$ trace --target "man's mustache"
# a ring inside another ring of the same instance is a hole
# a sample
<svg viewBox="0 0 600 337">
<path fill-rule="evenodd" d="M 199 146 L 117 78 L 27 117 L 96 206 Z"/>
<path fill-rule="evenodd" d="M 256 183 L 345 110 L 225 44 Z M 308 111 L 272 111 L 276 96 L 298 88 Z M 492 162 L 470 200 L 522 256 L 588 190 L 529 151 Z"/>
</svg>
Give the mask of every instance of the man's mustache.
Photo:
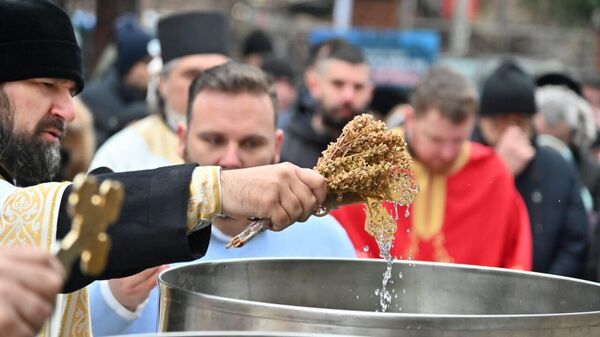
<svg viewBox="0 0 600 337">
<path fill-rule="evenodd" d="M 61 140 L 65 136 L 67 128 L 67 123 L 63 120 L 57 117 L 45 116 L 38 124 L 35 131 L 37 135 L 38 134 L 44 132 L 45 129 L 54 128 L 61 132 Z"/>
</svg>

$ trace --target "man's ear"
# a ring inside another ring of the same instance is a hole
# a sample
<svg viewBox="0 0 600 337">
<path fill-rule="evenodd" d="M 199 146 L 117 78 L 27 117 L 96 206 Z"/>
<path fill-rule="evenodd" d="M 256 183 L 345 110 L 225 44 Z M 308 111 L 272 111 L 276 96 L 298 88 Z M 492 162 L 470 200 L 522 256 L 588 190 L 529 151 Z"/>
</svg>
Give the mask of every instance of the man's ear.
<svg viewBox="0 0 600 337">
<path fill-rule="evenodd" d="M 404 116 L 405 124 L 410 124 L 414 123 L 415 115 L 414 110 L 412 106 L 408 104 L 405 104 L 400 107 L 399 108 L 402 113 Z"/>
<path fill-rule="evenodd" d="M 314 68 L 316 67 L 312 67 L 311 69 L 306 71 L 305 76 L 305 83 L 307 88 L 309 92 L 312 97 L 319 97 L 321 92 L 319 82 L 319 74 L 317 73 L 317 69 Z"/>
<path fill-rule="evenodd" d="M 283 141 L 284 134 L 284 130 L 278 129 L 276 130 L 275 141 L 275 153 L 274 160 L 275 158 L 275 163 L 280 163 L 282 145 Z"/>
<path fill-rule="evenodd" d="M 179 139 L 178 154 L 180 157 L 185 159 L 184 157 L 186 145 L 187 124 L 180 122 L 177 126 L 177 132 Z"/>
</svg>

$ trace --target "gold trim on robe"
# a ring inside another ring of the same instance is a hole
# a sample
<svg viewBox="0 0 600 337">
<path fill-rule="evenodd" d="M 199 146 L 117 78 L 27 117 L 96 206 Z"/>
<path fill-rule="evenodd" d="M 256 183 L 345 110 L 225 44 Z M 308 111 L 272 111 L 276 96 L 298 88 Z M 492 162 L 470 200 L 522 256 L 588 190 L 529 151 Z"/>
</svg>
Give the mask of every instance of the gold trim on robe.
<svg viewBox="0 0 600 337">
<path fill-rule="evenodd" d="M 434 253 L 436 257 L 436 261 L 443 262 L 453 262 L 444 245 L 445 238 L 442 232 L 446 203 L 446 187 L 447 177 L 460 170 L 468 162 L 469 154 L 469 147 L 467 142 L 462 147 L 459 155 L 450 169 L 446 174 L 434 174 L 430 172 L 421 164 L 417 161 L 414 162 L 413 167 L 414 176 L 421 192 L 417 194 L 413 203 L 412 214 L 413 218 L 410 236 L 410 243 L 409 254 L 413 256 L 418 253 L 419 242 L 433 240 Z"/>
<path fill-rule="evenodd" d="M 156 155 L 166 159 L 168 161 L 173 165 L 184 163 L 183 159 L 178 155 L 179 139 L 176 133 L 168 127 L 166 123 L 157 115 L 151 115 L 139 121 L 132 125 L 141 135 L 150 151 Z"/>
<path fill-rule="evenodd" d="M 194 231 L 197 227 L 200 221 L 208 221 L 222 212 L 222 206 L 221 202 L 222 198 L 220 180 L 220 168 L 217 166 L 207 166 L 203 167 L 196 167 L 193 172 L 190 184 L 190 197 L 188 202 L 187 217 L 187 224 L 188 233 Z"/>
<path fill-rule="evenodd" d="M 89 306 L 87 289 L 85 287 L 84 289 L 65 295 L 64 305 L 64 310 L 61 323 L 59 337 L 78 336 L 91 336 L 91 327 L 89 311 Z"/>
<path fill-rule="evenodd" d="M 47 183 L 25 188 L 18 188 L 3 180 L 0 183 L 0 198 L 3 202 L 0 217 L 0 246 L 36 246 L 52 252 L 55 246 L 56 228 L 61 198 L 65 189 L 69 184 L 68 182 L 58 183 Z M 89 306 L 86 288 L 78 291 L 59 297 L 56 304 L 55 315 L 60 315 L 60 320 L 55 316 L 46 323 L 39 336 L 50 337 L 86 337 L 91 336 L 91 329 L 89 317 Z"/>
</svg>

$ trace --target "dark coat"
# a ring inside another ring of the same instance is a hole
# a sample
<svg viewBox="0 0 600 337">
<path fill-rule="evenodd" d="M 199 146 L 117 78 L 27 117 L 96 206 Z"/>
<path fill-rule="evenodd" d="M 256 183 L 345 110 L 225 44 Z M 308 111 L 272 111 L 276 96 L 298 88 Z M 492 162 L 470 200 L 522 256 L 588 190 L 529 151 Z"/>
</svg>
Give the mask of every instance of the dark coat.
<svg viewBox="0 0 600 337">
<path fill-rule="evenodd" d="M 307 112 L 301 113 L 296 112 L 284 130 L 284 139 L 282 147 L 282 154 L 281 161 L 287 161 L 304 168 L 312 168 L 316 165 L 317 161 L 330 142 L 334 141 L 331 136 L 319 134 L 315 132 L 311 125 L 312 114 Z"/>
<path fill-rule="evenodd" d="M 148 115 L 147 105 L 145 99 L 145 93 L 137 89 L 126 86 L 120 81 L 116 71 L 110 71 L 105 78 L 93 82 L 84 89 L 80 96 L 81 99 L 88 109 L 92 112 L 97 143 L 96 146 L 100 147 L 104 141 L 133 121 L 140 119 Z"/>
<path fill-rule="evenodd" d="M 572 148 L 571 148 L 574 158 L 581 180 L 590 193 L 593 199 L 593 208 L 595 212 L 600 211 L 600 163 L 588 152 Z"/>
<path fill-rule="evenodd" d="M 573 277 L 583 277 L 587 257 L 588 239 L 588 219 L 581 198 L 580 191 L 581 183 L 575 169 L 557 152 L 551 148 L 539 146 L 534 142 L 536 153 L 533 159 L 523 172 L 515 178 L 516 186 L 526 204 L 529 213 L 532 231 L 533 247 L 533 271 Z M 485 144 L 480 134 L 476 131 L 474 140 Z"/>
<path fill-rule="evenodd" d="M 97 279 L 117 278 L 135 274 L 147 268 L 175 262 L 191 261 L 203 256 L 206 252 L 211 234 L 210 226 L 188 235 L 186 227 L 187 209 L 191 176 L 195 165 L 188 164 L 143 171 L 101 174 L 96 176 L 98 180 L 113 179 L 122 183 L 125 191 L 125 196 L 120 217 L 117 222 L 107 229 L 112 242 L 106 270 Z M 63 195 L 60 207 L 57 230 L 57 238 L 62 239 L 70 230 L 71 220 L 67 213 L 67 201 L 71 190 L 69 186 Z M 74 291 L 92 282 L 94 278 L 82 274 L 78 267 L 79 263 L 76 263 L 65 286 L 64 291 Z"/>
<path fill-rule="evenodd" d="M 586 278 L 595 281 L 600 281 L 600 226 L 598 226 L 600 211 L 600 164 L 588 153 L 573 150 L 573 151 L 578 170 L 583 182 L 592 196 L 594 208 L 594 212 L 591 218 L 592 225 L 591 232 L 590 252 L 589 257 Z"/>
</svg>

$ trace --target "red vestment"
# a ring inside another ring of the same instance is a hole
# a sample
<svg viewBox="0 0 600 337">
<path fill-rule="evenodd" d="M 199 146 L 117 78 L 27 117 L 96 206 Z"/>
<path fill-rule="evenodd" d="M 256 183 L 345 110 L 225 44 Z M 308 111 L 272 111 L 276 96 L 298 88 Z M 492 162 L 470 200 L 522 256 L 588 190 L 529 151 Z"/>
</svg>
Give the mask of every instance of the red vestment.
<svg viewBox="0 0 600 337">
<path fill-rule="evenodd" d="M 423 165 L 415 161 L 413 168 L 413 173 L 420 189 L 405 218 L 406 206 L 398 207 L 398 226 L 392 251 L 393 256 L 401 259 L 446 262 L 530 270 L 532 261 L 532 242 L 527 211 L 524 203 L 515 187 L 513 177 L 491 148 L 474 143 L 466 143 L 453 166 L 446 175 L 436 174 L 427 171 Z M 379 257 L 379 249 L 374 239 L 364 231 L 365 207 L 362 203 L 348 206 L 332 211 L 332 215 L 344 226 L 359 255 L 365 257 Z M 395 216 L 394 205 L 385 202 L 385 206 L 392 216 Z"/>
</svg>

